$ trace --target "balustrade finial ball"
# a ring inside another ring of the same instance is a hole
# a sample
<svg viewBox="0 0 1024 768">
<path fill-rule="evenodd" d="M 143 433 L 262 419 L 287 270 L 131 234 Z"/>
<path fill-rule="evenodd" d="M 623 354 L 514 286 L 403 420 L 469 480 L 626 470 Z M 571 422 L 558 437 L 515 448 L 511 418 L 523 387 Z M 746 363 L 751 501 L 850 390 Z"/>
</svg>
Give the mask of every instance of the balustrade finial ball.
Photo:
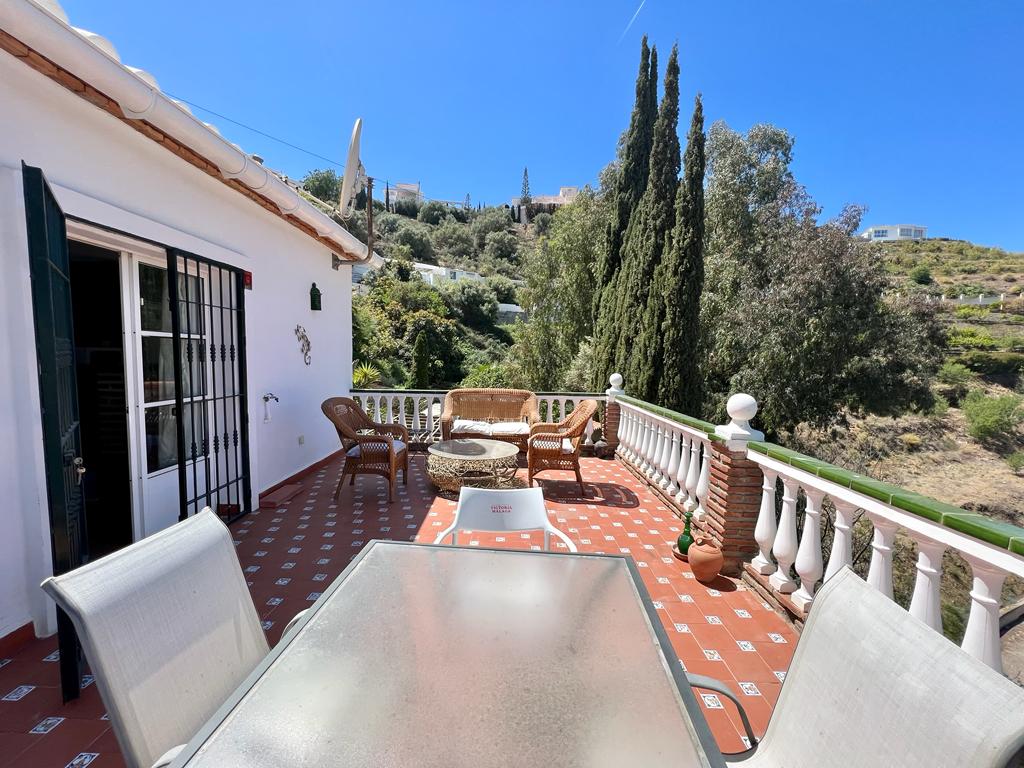
<svg viewBox="0 0 1024 768">
<path fill-rule="evenodd" d="M 731 395 L 727 402 L 727 411 L 731 419 L 736 422 L 742 423 L 749 422 L 756 414 L 758 410 L 758 405 L 754 397 L 745 393 L 738 393 Z"/>
<path fill-rule="evenodd" d="M 609 378 L 609 382 L 614 389 L 622 389 L 623 379 L 622 375 L 616 372 L 612 374 Z"/>
</svg>

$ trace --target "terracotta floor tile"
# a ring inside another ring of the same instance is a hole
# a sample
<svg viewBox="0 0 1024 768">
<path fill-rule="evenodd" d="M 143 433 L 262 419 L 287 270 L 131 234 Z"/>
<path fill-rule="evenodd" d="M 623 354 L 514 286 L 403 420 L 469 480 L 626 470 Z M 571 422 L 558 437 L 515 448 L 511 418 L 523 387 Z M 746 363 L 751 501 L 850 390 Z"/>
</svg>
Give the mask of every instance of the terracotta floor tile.
<svg viewBox="0 0 1024 768">
<path fill-rule="evenodd" d="M 585 552 L 628 553 L 636 562 L 647 591 L 661 606 L 657 611 L 675 651 L 689 671 L 722 679 L 738 693 L 745 682 L 752 695 L 742 694 L 757 733 L 763 733 L 781 685 L 777 672 L 786 671 L 798 637 L 792 627 L 740 584 L 723 577 L 706 586 L 694 580 L 688 566 L 671 557 L 671 546 L 682 527 L 679 520 L 655 494 L 619 462 L 585 458 L 582 462 L 587 494 L 581 497 L 571 472 L 548 472 L 539 479 L 556 524 Z M 256 510 L 231 526 L 240 560 L 270 643 L 276 643 L 288 620 L 312 603 L 309 598 L 327 587 L 369 541 L 378 538 L 431 542 L 454 519 L 455 499 L 437 496 L 426 478 L 424 456 L 412 456 L 408 486 L 399 486 L 394 503 L 388 503 L 385 482 L 375 477 L 360 477 L 355 485 L 343 485 L 337 501 L 331 500 L 341 467 L 338 461 L 302 480 L 300 493 L 276 508 Z M 123 765 L 94 685 L 87 688 L 79 701 L 64 705 L 60 702 L 58 664 L 42 660 L 56 648 L 54 638 L 33 641 L 0 668 L 0 698 L 21 684 L 37 687 L 19 702 L 0 702 L 0 766 L 63 767 L 80 752 L 97 752 L 90 768 L 116 768 Z M 724 752 L 742 749 L 738 717 L 728 701 L 719 709 L 701 706 Z M 511 548 L 541 546 L 543 536 L 476 532 L 460 537 L 460 543 Z M 30 736 L 27 732 L 45 717 L 67 718 L 49 733 Z M 741 651 L 736 640 L 752 642 L 755 652 Z M 708 660 L 705 650 L 716 651 L 720 660 Z M 783 638 L 787 643 L 772 643 L 771 635 Z M 708 616 L 718 616 L 719 624 L 709 623 Z"/>
</svg>

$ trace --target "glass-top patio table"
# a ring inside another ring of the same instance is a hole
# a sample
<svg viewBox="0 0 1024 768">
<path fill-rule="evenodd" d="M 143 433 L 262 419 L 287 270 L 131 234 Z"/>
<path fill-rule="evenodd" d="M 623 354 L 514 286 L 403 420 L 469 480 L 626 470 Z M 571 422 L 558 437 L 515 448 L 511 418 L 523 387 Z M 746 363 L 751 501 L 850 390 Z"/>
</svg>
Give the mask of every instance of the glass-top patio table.
<svg viewBox="0 0 1024 768">
<path fill-rule="evenodd" d="M 616 556 L 452 547 L 373 541 L 365 548 L 177 757 L 172 766 L 242 768 L 293 766 L 455 767 L 502 766 L 725 766 L 631 558 Z"/>
</svg>

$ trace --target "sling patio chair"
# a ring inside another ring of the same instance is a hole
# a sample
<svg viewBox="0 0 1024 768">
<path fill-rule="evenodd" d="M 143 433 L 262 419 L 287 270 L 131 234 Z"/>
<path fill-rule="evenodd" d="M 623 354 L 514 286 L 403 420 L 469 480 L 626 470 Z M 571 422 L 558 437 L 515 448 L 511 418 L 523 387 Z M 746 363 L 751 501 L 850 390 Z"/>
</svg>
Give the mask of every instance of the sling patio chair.
<svg viewBox="0 0 1024 768">
<path fill-rule="evenodd" d="M 528 468 L 528 484 L 532 486 L 534 477 L 538 472 L 551 469 L 573 471 L 579 484 L 581 496 L 585 491 L 579 461 L 580 453 L 587 427 L 598 410 L 597 400 L 587 399 L 582 401 L 559 423 L 537 423 L 532 425 L 528 442 L 527 458 Z"/>
<path fill-rule="evenodd" d="M 351 475 L 350 484 L 354 484 L 356 474 L 372 474 L 384 477 L 388 483 L 388 500 L 392 501 L 399 470 L 403 471 L 403 484 L 408 484 L 408 453 L 409 437 L 407 429 L 399 424 L 383 424 L 374 422 L 353 399 L 342 397 L 333 397 L 324 401 L 321 406 L 323 412 L 335 427 L 345 453 L 344 467 L 333 497 L 336 501 L 347 474 Z"/>
<path fill-rule="evenodd" d="M 434 543 L 440 544 L 451 535 L 452 545 L 456 544 L 459 530 L 469 530 L 503 532 L 541 530 L 544 535 L 544 549 L 550 549 L 550 538 L 552 534 L 563 542 L 570 552 L 577 552 L 577 547 L 568 536 L 551 523 L 545 506 L 542 489 L 537 488 L 507 489 L 490 489 L 465 487 L 461 489 L 454 522 L 437 536 Z"/>
<path fill-rule="evenodd" d="M 1024 690 L 920 621 L 846 567 L 827 581 L 815 598 L 763 739 L 758 745 L 737 697 L 726 685 L 708 676 L 687 674 L 691 687 L 723 694 L 739 707 L 752 748 L 726 758 L 750 768 L 858 768 L 959 766 L 986 767 L 1020 766 L 1024 753 Z"/>
<path fill-rule="evenodd" d="M 77 633 L 127 765 L 133 768 L 165 767 L 270 651 L 227 526 L 207 507 L 202 512 L 131 545 L 67 573 L 46 579 L 40 587 L 68 614 Z"/>
</svg>

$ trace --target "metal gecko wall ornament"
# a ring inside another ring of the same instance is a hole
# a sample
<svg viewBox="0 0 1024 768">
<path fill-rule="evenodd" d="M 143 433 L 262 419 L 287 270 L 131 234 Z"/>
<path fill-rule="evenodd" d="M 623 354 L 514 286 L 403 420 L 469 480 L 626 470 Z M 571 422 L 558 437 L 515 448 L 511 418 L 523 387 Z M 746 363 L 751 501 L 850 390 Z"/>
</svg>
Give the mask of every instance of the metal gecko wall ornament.
<svg viewBox="0 0 1024 768">
<path fill-rule="evenodd" d="M 310 353 L 311 347 L 311 343 L 304 327 L 300 325 L 296 325 L 295 330 L 295 334 L 300 343 L 300 350 L 303 356 L 305 365 L 309 366 L 311 363 L 311 357 Z"/>
</svg>

